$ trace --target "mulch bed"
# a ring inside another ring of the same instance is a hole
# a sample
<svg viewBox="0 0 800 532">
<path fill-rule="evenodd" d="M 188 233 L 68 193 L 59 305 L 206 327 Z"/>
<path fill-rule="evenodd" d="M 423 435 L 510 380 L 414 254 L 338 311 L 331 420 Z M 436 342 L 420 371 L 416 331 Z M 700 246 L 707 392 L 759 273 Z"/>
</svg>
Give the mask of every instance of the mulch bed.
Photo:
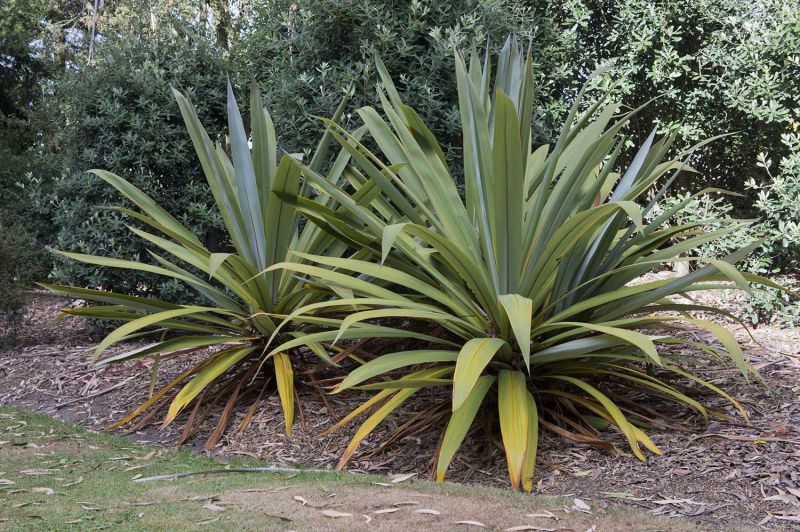
<svg viewBox="0 0 800 532">
<path fill-rule="evenodd" d="M 626 504 L 649 509 L 654 514 L 691 517 L 700 524 L 715 529 L 743 526 L 796 529 L 800 526 L 800 333 L 763 326 L 753 332 L 759 343 L 753 342 L 742 327 L 733 327 L 750 360 L 768 384 L 745 383 L 735 370 L 714 367 L 700 368 L 704 377 L 742 401 L 751 417 L 743 421 L 721 397 L 699 392 L 703 405 L 730 415 L 730 420 L 706 423 L 682 414 L 681 421 L 693 430 L 649 433 L 664 453 L 643 463 L 627 454 L 621 437 L 608 435 L 624 453 L 618 457 L 594 448 L 578 445 L 544 432 L 541 438 L 536 477 L 536 494 L 567 495 L 610 504 Z M 0 404 L 39 411 L 99 431 L 147 399 L 151 376 L 150 360 L 92 370 L 88 350 L 99 337 L 82 322 L 70 317 L 55 318 L 64 301 L 42 296 L 34 300 L 17 346 L 0 349 Z M 242 400 L 233 413 L 229 427 L 211 453 L 223 456 L 253 456 L 275 463 L 324 469 L 334 468 L 352 433 L 352 426 L 325 436 L 319 435 L 364 398 L 351 394 L 324 397 L 311 387 L 298 386 L 301 409 L 293 437 L 286 438 L 276 393 L 264 397 L 245 432 L 236 430 L 252 401 Z M 384 448 L 381 441 L 431 405 L 430 396 L 408 401 L 401 412 L 362 444 L 348 469 L 382 473 L 412 473 L 431 478 L 433 466 L 431 456 L 438 443 L 439 433 L 406 434 Z M 448 473 L 448 481 L 509 486 L 502 452 L 477 429 L 470 434 Z M 129 434 L 136 441 L 173 446 L 183 435 L 180 421 L 163 429 L 155 422 Z M 222 405 L 209 411 L 185 445 L 201 452 L 208 435 L 214 430 Z M 183 357 L 162 360 L 157 384 L 164 385 L 191 363 Z"/>
</svg>

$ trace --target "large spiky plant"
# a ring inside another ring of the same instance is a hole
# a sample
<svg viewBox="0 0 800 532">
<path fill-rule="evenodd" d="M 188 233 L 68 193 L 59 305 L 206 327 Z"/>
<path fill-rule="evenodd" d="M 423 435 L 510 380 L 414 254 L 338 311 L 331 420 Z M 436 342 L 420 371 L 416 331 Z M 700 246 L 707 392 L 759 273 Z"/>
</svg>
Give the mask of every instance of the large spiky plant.
<svg viewBox="0 0 800 532">
<path fill-rule="evenodd" d="M 191 103 L 179 92 L 173 91 L 233 248 L 230 252 L 211 251 L 187 227 L 123 178 L 101 169 L 93 172 L 121 192 L 137 209 L 118 208 L 138 224 L 129 229 L 152 245 L 151 261 L 143 262 L 62 252 L 66 257 L 103 267 L 132 269 L 173 278 L 195 290 L 203 304 L 185 305 L 112 292 L 114 287 L 86 288 L 46 285 L 50 290 L 100 304 L 64 311 L 71 314 L 124 322 L 97 345 L 92 361 L 98 365 L 123 362 L 144 357 L 206 353 L 199 364 L 192 366 L 117 424 L 122 426 L 173 392 L 165 422 L 170 422 L 205 390 L 249 365 L 251 371 L 241 376 L 242 381 L 251 380 L 259 369 L 272 367 L 283 410 L 287 433 L 291 432 L 294 410 L 292 348 L 270 353 L 273 346 L 304 334 L 303 328 L 309 324 L 336 325 L 336 321 L 313 317 L 275 334 L 279 320 L 298 307 L 318 300 L 324 293 L 287 271 L 267 270 L 270 265 L 286 260 L 290 249 L 337 258 L 353 250 L 313 224 L 301 224 L 296 209 L 280 200 L 279 194 L 297 195 L 302 188 L 300 168 L 290 154 L 280 154 L 272 121 L 262 101 L 257 85 L 253 83 L 250 96 L 250 132 L 248 136 L 230 84 L 228 88 L 228 135 L 230 156 L 221 142 L 214 142 L 204 129 Z M 105 358 L 100 358 L 111 345 L 145 336 L 155 337 L 151 344 Z M 331 135 L 323 136 L 308 167 L 318 172 L 326 161 Z M 332 185 L 339 183 L 349 155 L 343 150 L 333 163 L 326 177 Z M 303 345 L 328 362 L 330 357 L 323 345 L 327 338 L 324 334 Z M 318 196 L 313 205 L 334 212 L 341 207 L 335 199 Z M 331 119 L 336 122 L 345 107 L 345 100 Z"/>
<path fill-rule="evenodd" d="M 301 307 L 283 323 L 333 307 L 349 312 L 338 332 L 348 338 L 368 337 L 351 329 L 369 320 L 415 319 L 439 325 L 440 348 L 421 348 L 381 355 L 353 370 L 336 390 L 358 387 L 380 391 L 338 425 L 371 411 L 343 454 L 342 468 L 365 437 L 414 393 L 431 387 L 450 386 L 453 406 L 438 452 L 436 476 L 440 481 L 476 416 L 496 411 L 512 486 L 530 490 L 540 426 L 584 442 L 599 442 L 597 428 L 611 426 L 623 434 L 636 457 L 645 458 L 642 448 L 660 452 L 643 430 L 649 417 L 623 396 L 634 390 L 676 401 L 706 416 L 708 411 L 669 379 L 673 377 L 697 383 L 738 403 L 709 382 L 691 374 L 691 359 L 705 357 L 729 359 L 746 375 L 749 370 L 735 339 L 726 328 L 695 313 L 731 317 L 723 310 L 675 298 L 702 289 L 729 288 L 732 283 L 746 290 L 753 277 L 739 272 L 731 265 L 748 253 L 752 245 L 718 261 L 691 255 L 697 246 L 735 230 L 737 224 L 711 234 L 694 225 L 662 226 L 681 204 L 646 224 L 643 217 L 685 164 L 687 153 L 665 160 L 675 136 L 648 137 L 627 165 L 619 164 L 625 142 L 624 129 L 632 115 L 604 97 L 587 104 L 580 93 L 554 145 L 531 148 L 531 131 L 534 84 L 530 61 L 511 37 L 500 54 L 492 88 L 489 55 L 482 61 L 473 53 L 468 66 L 457 52 L 455 58 L 462 128 L 465 193 L 463 201 L 438 143 L 420 117 L 402 101 L 380 60 L 382 114 L 368 106 L 358 112 L 379 151 L 372 153 L 358 139 L 329 122 L 329 130 L 351 157 L 354 190 L 380 189 L 380 195 L 370 203 L 360 203 L 313 168 L 302 169 L 310 185 L 348 206 L 346 213 L 321 212 L 300 200 L 294 204 L 311 218 L 355 241 L 369 234 L 383 242 L 372 260 L 295 254 L 305 260 L 273 266 L 348 289 L 352 295 L 337 301 L 321 301 Z M 688 275 L 631 283 L 643 274 L 678 261 L 689 261 L 698 267 Z M 709 333 L 698 340 L 681 333 L 686 327 Z M 275 350 L 303 343 L 301 337 Z M 690 357 L 674 346 L 692 347 Z"/>
</svg>

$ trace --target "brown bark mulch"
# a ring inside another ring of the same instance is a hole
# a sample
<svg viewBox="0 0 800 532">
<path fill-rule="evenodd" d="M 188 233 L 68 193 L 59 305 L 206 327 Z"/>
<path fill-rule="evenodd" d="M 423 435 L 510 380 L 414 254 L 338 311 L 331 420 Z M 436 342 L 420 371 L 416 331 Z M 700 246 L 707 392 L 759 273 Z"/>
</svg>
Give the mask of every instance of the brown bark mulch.
<svg viewBox="0 0 800 532">
<path fill-rule="evenodd" d="M 721 397 L 698 392 L 702 404 L 730 416 L 705 423 L 681 413 L 681 421 L 690 431 L 669 430 L 648 432 L 664 453 L 643 463 L 625 453 L 622 438 L 608 435 L 623 452 L 621 456 L 573 443 L 545 432 L 541 438 L 536 477 L 536 494 L 567 495 L 604 503 L 633 505 L 665 516 L 687 516 L 710 528 L 759 527 L 800 530 L 800 333 L 762 326 L 754 331 L 758 344 L 738 325 L 734 329 L 749 359 L 767 384 L 746 383 L 735 370 L 716 367 L 696 368 L 702 375 L 740 400 L 751 415 L 746 422 Z M 152 368 L 149 360 L 96 369 L 89 367 L 89 349 L 98 338 L 83 322 L 71 317 L 55 318 L 64 301 L 41 296 L 32 303 L 16 346 L 0 348 L 0 404 L 42 412 L 99 431 L 123 416 L 148 397 Z M 223 456 L 254 456 L 278 464 L 333 469 L 352 432 L 352 426 L 325 436 L 319 434 L 364 399 L 354 394 L 325 396 L 312 386 L 298 386 L 301 409 L 292 438 L 285 437 L 277 394 L 270 391 L 263 396 L 246 431 L 237 431 L 254 398 L 243 397 L 231 416 L 231 423 L 211 453 Z M 428 416 L 432 397 L 421 397 L 404 404 L 403 410 L 363 443 L 348 469 L 382 473 L 414 473 L 430 478 L 439 434 L 435 431 L 414 433 L 415 415 Z M 479 430 L 473 430 L 451 466 L 448 481 L 508 486 L 502 451 Z M 129 435 L 133 440 L 169 446 L 186 437 L 186 444 L 200 453 L 209 434 L 214 430 L 224 403 L 198 411 L 198 432 L 184 435 L 180 422 L 161 429 L 159 416 Z M 161 386 L 179 374 L 190 363 L 184 358 L 167 358 L 160 363 L 158 382 Z M 433 400 L 447 409 L 446 398 L 434 395 Z M 387 446 L 383 446 L 388 435 L 398 436 Z"/>
</svg>

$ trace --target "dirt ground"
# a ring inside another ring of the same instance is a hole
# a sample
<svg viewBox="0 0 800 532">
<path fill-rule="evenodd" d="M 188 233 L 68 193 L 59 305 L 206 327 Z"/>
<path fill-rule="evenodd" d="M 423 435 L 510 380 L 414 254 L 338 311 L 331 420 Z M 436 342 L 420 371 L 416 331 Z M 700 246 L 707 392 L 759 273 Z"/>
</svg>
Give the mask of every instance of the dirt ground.
<svg viewBox="0 0 800 532">
<path fill-rule="evenodd" d="M 543 433 L 535 478 L 537 495 L 578 497 L 590 502 L 636 507 L 666 517 L 687 517 L 700 526 L 721 529 L 756 526 L 773 529 L 800 530 L 800 333 L 762 326 L 754 331 L 755 342 L 741 326 L 734 329 L 750 361 L 768 384 L 746 383 L 736 371 L 715 367 L 697 368 L 697 372 L 742 401 L 750 416 L 749 422 L 736 415 L 724 399 L 697 391 L 702 404 L 729 415 L 708 423 L 682 414 L 683 430 L 650 431 L 653 441 L 665 452 L 643 463 L 624 453 L 618 456 Z M 87 350 L 97 339 L 86 326 L 70 317 L 55 318 L 62 301 L 43 297 L 35 301 L 17 347 L 0 350 L 0 405 L 28 408 L 99 431 L 146 399 L 151 375 L 150 362 L 91 369 Z M 348 428 L 323 437 L 320 433 L 353 408 L 359 397 L 323 396 L 312 387 L 298 386 L 302 414 L 291 439 L 284 435 L 277 395 L 266 396 L 259 405 L 248 429 L 240 433 L 236 430 L 251 402 L 237 406 L 229 429 L 210 453 L 222 457 L 252 457 L 283 465 L 333 469 L 353 430 Z M 348 469 L 372 473 L 415 473 L 421 478 L 432 477 L 431 449 L 436 449 L 439 434 L 404 435 L 384 450 L 379 444 L 381 435 L 392 434 L 430 402 L 410 400 L 380 433 L 364 442 Z M 447 475 L 451 481 L 500 487 L 508 486 L 502 452 L 476 430 L 469 436 Z M 161 430 L 153 423 L 129 435 L 138 442 L 171 446 L 182 437 L 180 423 Z M 217 422 L 217 408 L 201 419 L 197 433 L 187 435 L 190 448 L 200 451 Z M 187 365 L 187 360 L 175 358 L 160 362 L 159 385 L 168 382 Z"/>
</svg>

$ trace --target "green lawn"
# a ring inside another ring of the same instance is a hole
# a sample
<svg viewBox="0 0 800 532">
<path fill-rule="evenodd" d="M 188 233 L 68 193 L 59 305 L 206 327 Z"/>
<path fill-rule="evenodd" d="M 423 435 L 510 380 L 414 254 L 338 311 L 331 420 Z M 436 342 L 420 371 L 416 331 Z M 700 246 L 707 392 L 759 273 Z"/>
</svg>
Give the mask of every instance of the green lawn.
<svg viewBox="0 0 800 532">
<path fill-rule="evenodd" d="M 185 477 L 175 480 L 139 483 L 133 480 L 149 476 L 232 467 L 263 467 L 269 464 L 248 460 L 223 465 L 217 460 L 178 450 L 149 448 L 112 435 L 92 433 L 36 413 L 0 407 L 0 530 L 134 529 L 139 530 L 202 529 L 208 526 L 224 530 L 313 529 L 370 530 L 481 528 L 461 521 L 484 523 L 487 529 L 501 529 L 534 530 L 567 529 L 585 531 L 595 525 L 597 530 L 686 530 L 694 528 L 686 521 L 657 519 L 647 514 L 588 502 L 592 509 L 578 512 L 573 499 L 546 498 L 493 489 L 451 484 L 438 485 L 414 478 L 395 483 L 388 477 L 321 472 L 285 473 L 231 473 Z"/>
</svg>

